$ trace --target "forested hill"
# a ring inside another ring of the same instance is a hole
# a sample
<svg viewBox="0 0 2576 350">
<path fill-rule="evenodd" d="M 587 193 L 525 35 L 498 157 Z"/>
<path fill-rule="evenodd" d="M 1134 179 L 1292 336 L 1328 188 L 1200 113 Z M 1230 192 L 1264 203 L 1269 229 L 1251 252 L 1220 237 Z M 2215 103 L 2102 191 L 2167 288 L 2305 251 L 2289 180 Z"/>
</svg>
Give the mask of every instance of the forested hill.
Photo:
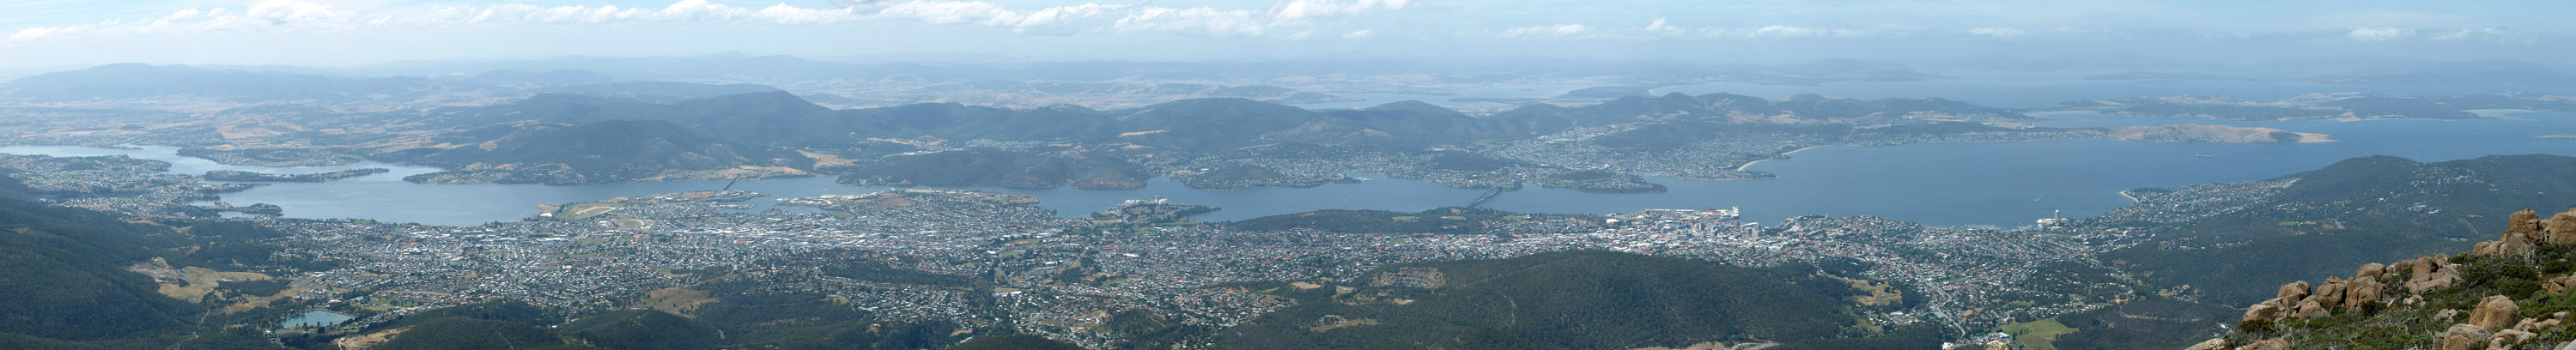
<svg viewBox="0 0 2576 350">
<path fill-rule="evenodd" d="M 1859 330 L 1865 322 L 1851 312 L 1854 289 L 1839 281 L 1817 276 L 1815 267 L 1798 265 L 1759 269 L 1719 265 L 1707 262 L 1619 253 L 1579 251 L 1538 254 L 1507 259 L 1403 264 L 1383 268 L 1351 287 L 1307 283 L 1248 286 L 1252 288 L 1278 288 L 1274 293 L 1299 300 L 1296 305 L 1222 332 L 1224 346 L 1250 349 L 1626 349 L 1661 346 L 1678 348 L 1703 343 L 1803 342 L 1879 335 Z M 1937 338 L 1914 339 L 1870 339 L 1929 347 Z"/>
<path fill-rule="evenodd" d="M 2525 208 L 2560 208 L 2576 206 L 2576 164 L 2576 157 L 2545 155 L 2511 155 L 2429 163 L 2388 156 L 2352 158 L 2321 169 L 2290 175 L 2272 181 L 2288 181 L 2286 187 L 2251 186 L 2232 202 L 2234 209 L 2156 229 L 2153 242 L 2102 255 L 2160 285 L 2189 285 L 2202 292 L 2203 301 L 2225 304 L 2247 304 L 2272 296 L 2272 287 L 2296 280 L 2318 280 L 2330 275 L 2349 273 L 2352 266 L 2466 249 L 2472 241 L 2504 228 L 2496 216 Z"/>
<path fill-rule="evenodd" d="M 155 278 L 129 270 L 130 265 L 158 263 L 171 267 L 199 267 L 227 270 L 279 263 L 268 258 L 276 248 L 254 242 L 280 234 L 273 230 L 238 223 L 131 220 L 111 214 L 80 209 L 50 206 L 33 201 L 37 196 L 16 179 L 0 173 L 0 268 L 0 310 L 0 343 L 11 349 L 103 349 L 164 348 L 196 339 L 188 335 L 198 328 L 204 306 L 162 294 Z"/>
</svg>

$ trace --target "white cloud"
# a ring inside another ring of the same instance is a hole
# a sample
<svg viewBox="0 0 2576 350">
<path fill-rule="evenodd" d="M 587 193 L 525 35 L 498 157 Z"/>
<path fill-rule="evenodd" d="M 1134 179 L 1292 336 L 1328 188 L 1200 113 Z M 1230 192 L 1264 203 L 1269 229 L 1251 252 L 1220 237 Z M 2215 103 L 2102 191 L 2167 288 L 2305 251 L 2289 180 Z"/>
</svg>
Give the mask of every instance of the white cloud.
<svg viewBox="0 0 2576 350">
<path fill-rule="evenodd" d="M 1662 35 L 1681 34 L 1687 32 L 1686 28 L 1670 26 L 1665 18 L 1658 18 L 1642 29 L 1641 30 L 1649 34 L 1658 34 Z"/>
<path fill-rule="evenodd" d="M 2347 33 L 2346 37 L 2356 41 L 2371 42 L 2402 39 L 2414 36 L 2415 32 L 2411 30 L 2394 28 L 2356 28 Z"/>
<path fill-rule="evenodd" d="M 1341 36 L 1344 38 L 1355 39 L 1375 37 L 1376 33 L 1371 30 L 1365 29 L 1353 31 Z"/>
<path fill-rule="evenodd" d="M 2001 38 L 2013 38 L 2025 36 L 2031 33 L 2024 30 L 2013 28 L 1989 27 L 1982 28 L 1975 28 L 1968 30 L 1968 33 L 1978 35 Z"/>
<path fill-rule="evenodd" d="M 1508 38 L 1562 37 L 1576 36 L 1590 32 L 1591 28 L 1581 24 L 1559 24 L 1557 25 L 1544 25 L 1515 28 L 1504 31 L 1502 36 Z"/>
<path fill-rule="evenodd" d="M 1771 25 L 1762 27 L 1737 29 L 1711 28 L 1702 30 L 1707 36 L 1764 39 L 1838 38 L 1859 38 L 1902 37 L 1909 36 L 1920 29 L 1908 26 L 1896 25 L 1883 25 L 1871 27 L 1849 28 L 1824 28 L 1783 25 Z"/>
<path fill-rule="evenodd" d="M 34 27 L 23 29 L 14 33 L 7 38 L 10 42 L 29 42 L 42 40 L 50 36 L 66 34 L 67 28 Z"/>
<path fill-rule="evenodd" d="M 65 26 L 21 28 L 6 39 L 15 43 L 96 35 L 143 35 L 227 32 L 340 32 L 382 29 L 506 25 L 587 25 L 646 22 L 706 22 L 751 25 L 805 26 L 860 21 L 910 21 L 1002 27 L 1020 33 L 1062 35 L 1085 33 L 1152 33 L 1228 37 L 1284 37 L 1316 29 L 1306 19 L 1413 7 L 1414 0 L 1284 0 L 1266 10 L 1084 3 L 1031 9 L 1016 9 L 983 1 L 933 0 L 834 0 L 829 7 L 813 8 L 782 4 L 761 7 L 742 7 L 701 0 L 680 0 L 659 8 L 631 8 L 608 5 L 542 6 L 519 3 L 465 6 L 448 5 L 369 11 L 354 11 L 302 0 L 267 0 L 242 8 L 184 9 L 146 21 L 109 21 Z"/>
<path fill-rule="evenodd" d="M 1411 7 L 1415 2 L 1408 0 L 1282 0 L 1273 6 L 1269 13 L 1270 17 L 1279 20 L 1297 20 L 1311 18 L 1347 15 L 1382 10 L 1399 10 Z"/>
</svg>

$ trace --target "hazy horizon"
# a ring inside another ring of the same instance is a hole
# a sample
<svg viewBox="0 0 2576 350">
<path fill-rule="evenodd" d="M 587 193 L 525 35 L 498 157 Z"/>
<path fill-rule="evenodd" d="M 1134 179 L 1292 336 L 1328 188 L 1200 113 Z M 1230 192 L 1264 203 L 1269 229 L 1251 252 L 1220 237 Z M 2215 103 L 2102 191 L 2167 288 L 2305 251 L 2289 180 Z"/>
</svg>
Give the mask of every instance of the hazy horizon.
<svg viewBox="0 0 2576 350">
<path fill-rule="evenodd" d="M 2576 5 L 2545 3 L 2487 6 L 2390 1 L 2329 2 L 2299 1 L 2246 5 L 2188 1 L 2096 1 L 2065 3 L 2030 1 L 1624 1 L 1614 4 L 1551 1 L 1499 3 L 1398 0 L 1320 0 L 1081 3 L 1026 1 L 803 0 L 799 1 L 655 0 L 622 1 L 174 0 L 101 4 L 75 1 L 32 1 L 0 5 L 0 74 L 124 63 L 353 67 L 415 61 L 544 59 L 565 56 L 693 56 L 732 52 L 837 61 L 985 62 L 1108 61 L 1224 61 L 1390 57 L 1426 60 L 1504 57 L 1682 61 L 1700 63 L 1786 63 L 1838 58 L 1903 63 L 2000 57 L 2132 56 L 2229 64 L 2328 57 L 2390 57 L 2447 61 L 2519 60 L 2549 63 L 2570 53 L 2572 28 L 2546 15 L 2576 10 Z"/>
</svg>

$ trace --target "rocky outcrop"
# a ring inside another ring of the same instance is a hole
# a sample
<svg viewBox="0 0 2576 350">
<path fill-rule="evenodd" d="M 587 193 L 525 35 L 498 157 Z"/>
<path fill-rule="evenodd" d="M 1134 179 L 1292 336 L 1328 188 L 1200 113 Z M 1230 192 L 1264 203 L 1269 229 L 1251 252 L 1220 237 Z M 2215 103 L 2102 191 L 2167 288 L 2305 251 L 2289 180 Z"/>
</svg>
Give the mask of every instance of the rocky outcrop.
<svg viewBox="0 0 2576 350">
<path fill-rule="evenodd" d="M 2516 320 L 2516 313 L 2519 309 L 2512 299 L 2505 296 L 2498 295 L 2484 298 L 2471 312 L 2467 324 L 2477 326 L 2484 329 L 2502 329 L 2513 324 Z"/>
<path fill-rule="evenodd" d="M 2434 289 L 2448 287 L 2455 283 L 2458 278 L 2457 273 L 2458 265 L 2449 263 L 2449 257 L 2445 255 L 2434 255 L 2413 260 L 2401 261 L 2393 265 L 2390 269 L 2409 271 L 2407 281 L 2403 284 L 2410 293 L 2421 293 Z"/>
<path fill-rule="evenodd" d="M 2508 349 L 2512 346 L 2518 345 L 2531 339 L 2538 337 L 2538 334 L 2524 331 L 2508 329 L 2496 332 L 2490 341 L 2488 349 Z"/>
<path fill-rule="evenodd" d="M 2326 317 L 2362 310 L 2376 303 L 2392 307 L 2425 307 L 2447 304 L 2440 299 L 2458 295 L 2459 291 L 2445 291 L 2462 285 L 2462 265 L 2446 255 L 2432 255 L 2385 264 L 2367 264 L 2357 268 L 2351 278 L 2331 277 L 2313 285 L 2306 280 L 2285 284 L 2276 289 L 2275 297 L 2249 307 L 2241 320 L 2251 324 L 2259 320 L 2288 326 L 2293 319 Z M 2523 318 L 2523 307 L 2507 295 L 2488 295 L 2468 309 L 2441 309 L 2431 315 L 2439 322 L 2461 321 L 2433 335 L 2433 350 L 2516 349 L 2545 335 L 2564 333 L 2571 312 L 2556 312 Z M 2523 210 L 2506 217 L 2508 224 L 2495 241 L 2478 242 L 2468 256 L 2481 265 L 2499 261 L 2517 261 L 2537 265 L 2543 251 L 2556 251 L 2560 246 L 2576 244 L 2576 209 L 2544 217 L 2533 210 Z M 2576 275 L 2524 276 L 2550 294 L 2576 293 Z M 2231 343 L 2222 338 L 2192 346 L 2192 350 L 2238 350 L 2262 348 L 2289 338 L 2277 338 L 2250 343 Z M 2298 344 L 2280 343 L 2280 348 L 2302 347 Z M 2498 260 L 2493 257 L 2515 258 Z"/>
<path fill-rule="evenodd" d="M 2487 330 L 2473 325 L 2459 324 L 2450 327 L 2436 338 L 2435 350 L 2478 350 L 2488 348 L 2492 341 L 2493 334 Z"/>
</svg>

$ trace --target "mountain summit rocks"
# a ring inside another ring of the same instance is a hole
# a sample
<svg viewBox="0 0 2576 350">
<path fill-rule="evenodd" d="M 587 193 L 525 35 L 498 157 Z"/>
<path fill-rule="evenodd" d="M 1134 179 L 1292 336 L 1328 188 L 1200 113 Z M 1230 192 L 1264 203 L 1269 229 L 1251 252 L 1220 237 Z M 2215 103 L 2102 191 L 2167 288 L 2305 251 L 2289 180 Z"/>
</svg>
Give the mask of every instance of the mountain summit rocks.
<svg viewBox="0 0 2576 350">
<path fill-rule="evenodd" d="M 2496 240 L 2476 243 L 2469 254 L 2427 256 L 2385 264 L 2369 263 L 2358 268 L 2351 279 L 2331 277 L 2315 285 L 2302 281 L 2281 285 L 2273 298 L 2250 306 L 2231 335 L 2189 347 L 2194 350 L 2234 350 L 2280 348 L 2380 348 L 2389 346 L 2451 350 L 2492 349 L 2556 349 L 2561 342 L 2574 347 L 2566 321 L 2576 309 L 2576 295 L 2567 294 L 2576 288 L 2576 209 L 2543 218 L 2539 213 L 2528 209 L 2510 214 Z M 2392 330 L 2416 331 L 2415 335 L 2355 335 Z"/>
</svg>

